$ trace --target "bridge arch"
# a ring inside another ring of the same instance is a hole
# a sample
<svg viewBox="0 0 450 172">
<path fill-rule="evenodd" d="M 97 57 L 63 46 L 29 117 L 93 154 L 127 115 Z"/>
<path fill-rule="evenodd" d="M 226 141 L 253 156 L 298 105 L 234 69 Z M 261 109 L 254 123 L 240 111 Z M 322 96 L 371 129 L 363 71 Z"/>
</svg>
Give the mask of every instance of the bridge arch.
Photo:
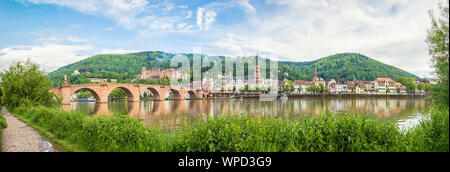
<svg viewBox="0 0 450 172">
<path fill-rule="evenodd" d="M 78 91 L 82 90 L 86 90 L 90 92 L 94 97 L 96 101 L 96 102 L 100 102 L 102 101 L 100 96 L 98 92 L 97 92 L 93 89 L 86 87 L 81 87 L 73 89 L 70 95 L 72 96 Z"/>
<path fill-rule="evenodd" d="M 150 90 L 150 91 L 152 94 L 152 99 L 155 100 L 161 100 L 165 98 L 166 92 L 163 92 L 167 90 L 161 90 L 156 87 L 148 86 L 144 87 L 143 88 L 140 92 L 141 93 L 142 93 L 146 90 Z"/>
<path fill-rule="evenodd" d="M 122 86 L 117 86 L 115 87 L 111 87 L 107 93 L 106 96 L 109 99 L 110 94 L 116 89 L 120 89 L 124 91 L 126 94 L 129 102 L 130 101 L 135 101 L 137 97 L 137 99 L 139 99 L 139 95 L 135 95 L 129 88 Z"/>
<path fill-rule="evenodd" d="M 190 99 L 194 99 L 197 98 L 197 97 L 194 91 L 190 90 L 186 92 L 188 93 L 186 94 L 188 94 Z"/>
<path fill-rule="evenodd" d="M 175 89 L 170 89 L 170 92 L 174 95 L 174 99 L 184 99 L 184 94 L 181 94 L 180 91 L 179 91 Z"/>
</svg>

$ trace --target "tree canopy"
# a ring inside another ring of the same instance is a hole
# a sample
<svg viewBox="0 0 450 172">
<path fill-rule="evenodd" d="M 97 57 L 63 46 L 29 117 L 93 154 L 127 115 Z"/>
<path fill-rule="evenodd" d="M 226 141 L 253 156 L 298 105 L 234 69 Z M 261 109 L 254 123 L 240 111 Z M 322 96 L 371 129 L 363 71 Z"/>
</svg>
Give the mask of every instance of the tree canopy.
<svg viewBox="0 0 450 172">
<path fill-rule="evenodd" d="M 431 28 L 427 32 L 427 37 L 426 41 L 429 47 L 429 53 L 432 57 L 432 61 L 434 69 L 434 73 L 436 77 L 436 83 L 433 87 L 431 93 L 434 100 L 439 104 L 444 104 L 449 105 L 449 6 L 448 8 L 449 1 L 447 0 L 447 6 L 441 3 L 439 6 L 441 14 L 439 18 L 434 17 L 433 11 L 430 11 L 431 24 Z"/>
<path fill-rule="evenodd" d="M 38 65 L 33 63 L 29 60 L 25 62 L 18 62 L 10 66 L 10 68 L 2 73 L 0 75 L 2 79 L 0 84 L 2 89 L 3 95 L 3 100 L 7 107 L 14 108 L 23 105 L 27 106 L 32 105 L 43 105 L 49 107 L 55 106 L 59 104 L 57 97 L 49 91 L 50 90 L 52 83 L 48 77 L 40 70 Z"/>
</svg>

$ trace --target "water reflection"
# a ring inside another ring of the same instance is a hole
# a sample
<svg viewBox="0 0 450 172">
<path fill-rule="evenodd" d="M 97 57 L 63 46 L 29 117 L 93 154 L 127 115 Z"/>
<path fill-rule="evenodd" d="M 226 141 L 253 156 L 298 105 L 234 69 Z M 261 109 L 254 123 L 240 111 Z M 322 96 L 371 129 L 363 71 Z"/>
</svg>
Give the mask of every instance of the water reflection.
<svg viewBox="0 0 450 172">
<path fill-rule="evenodd" d="M 212 116 L 216 116 L 220 114 L 243 114 L 255 116 L 266 116 L 281 117 L 293 120 L 300 119 L 306 115 L 315 116 L 330 112 L 344 112 L 368 115 L 384 119 L 395 119 L 400 122 L 405 121 L 411 122 L 407 119 L 420 119 L 420 116 L 429 112 L 430 106 L 430 102 L 422 98 L 328 98 L 325 97 L 321 98 L 288 99 L 286 102 L 280 100 L 271 102 L 261 101 L 258 99 L 226 99 L 204 100 L 155 101 L 129 102 L 121 101 L 102 104 L 90 103 L 73 103 L 67 106 L 63 106 L 64 109 L 81 111 L 85 113 L 94 115 L 118 113 L 123 114 L 127 114 L 132 117 L 142 119 L 146 125 L 156 125 L 161 126 L 166 129 L 173 129 L 178 127 L 184 122 L 189 122 L 197 116 L 203 114 Z"/>
</svg>

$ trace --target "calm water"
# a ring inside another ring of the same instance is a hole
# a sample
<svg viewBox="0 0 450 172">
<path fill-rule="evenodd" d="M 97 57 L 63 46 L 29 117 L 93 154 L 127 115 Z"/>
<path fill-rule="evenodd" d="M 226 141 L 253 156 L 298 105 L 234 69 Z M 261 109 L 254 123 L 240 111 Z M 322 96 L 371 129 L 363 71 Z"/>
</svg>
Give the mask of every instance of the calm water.
<svg viewBox="0 0 450 172">
<path fill-rule="evenodd" d="M 378 118 L 392 120 L 398 120 L 400 127 L 408 127 L 415 124 L 429 112 L 431 103 L 423 98 L 322 98 L 291 98 L 287 100 L 280 100 L 269 102 L 258 101 L 260 99 L 226 99 L 204 100 L 158 101 L 144 101 L 133 103 L 125 102 L 127 101 L 111 102 L 106 104 L 86 103 L 77 102 L 62 107 L 67 110 L 78 110 L 90 115 L 108 114 L 117 113 L 126 114 L 135 118 L 141 118 L 146 125 L 154 125 L 161 126 L 166 129 L 171 129 L 178 128 L 182 123 L 191 121 L 199 115 L 204 115 L 215 116 L 228 113 L 235 114 L 248 114 L 254 116 L 262 116 L 281 117 L 293 120 L 299 119 L 306 116 L 318 116 L 327 112 L 347 112 L 357 114 L 373 116 Z"/>
</svg>

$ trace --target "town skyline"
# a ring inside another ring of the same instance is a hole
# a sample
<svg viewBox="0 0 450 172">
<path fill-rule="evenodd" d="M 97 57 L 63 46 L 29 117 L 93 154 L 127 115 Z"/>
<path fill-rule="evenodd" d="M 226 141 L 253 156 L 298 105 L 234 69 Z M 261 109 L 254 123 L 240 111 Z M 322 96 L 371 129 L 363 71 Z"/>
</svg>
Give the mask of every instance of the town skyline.
<svg viewBox="0 0 450 172">
<path fill-rule="evenodd" d="M 187 53 L 192 51 L 192 47 L 203 47 L 203 54 L 229 56 L 252 55 L 257 51 L 267 55 L 276 56 L 284 60 L 300 62 L 315 60 L 332 54 L 346 52 L 358 52 L 423 77 L 429 77 L 431 66 L 424 35 L 429 25 L 428 10 L 436 9 L 436 1 L 383 1 L 371 2 L 355 1 L 339 4 L 328 1 L 275 1 L 231 0 L 221 3 L 209 1 L 197 2 L 175 2 L 171 0 L 163 0 L 152 2 L 144 0 L 122 1 L 84 1 L 10 0 L 0 2 L 0 15 L 3 27 L 0 35 L 5 41 L 0 42 L 0 70 L 3 70 L 13 62 L 30 58 L 49 72 L 66 65 L 98 54 L 111 53 L 124 53 L 154 50 L 175 53 Z M 326 10 L 333 5 L 332 10 Z M 324 17 L 325 14 L 334 17 Z M 12 14 L 15 18 L 8 18 Z"/>
</svg>

